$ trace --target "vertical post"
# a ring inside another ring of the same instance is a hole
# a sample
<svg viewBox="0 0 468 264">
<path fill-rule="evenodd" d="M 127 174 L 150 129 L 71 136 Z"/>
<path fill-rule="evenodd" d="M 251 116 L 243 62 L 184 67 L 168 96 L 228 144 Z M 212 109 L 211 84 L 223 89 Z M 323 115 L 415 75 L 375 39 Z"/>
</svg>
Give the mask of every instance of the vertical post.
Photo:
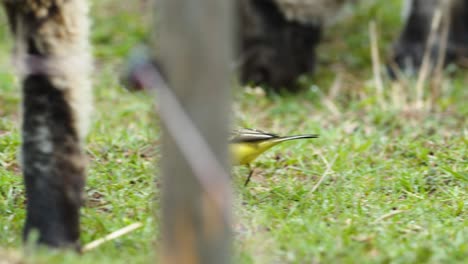
<svg viewBox="0 0 468 264">
<path fill-rule="evenodd" d="M 215 159 L 214 163 L 220 164 L 224 171 L 228 171 L 227 144 L 229 121 L 230 74 L 229 65 L 232 61 L 233 41 L 232 15 L 234 1 L 226 0 L 158 0 L 157 11 L 160 18 L 157 28 L 162 29 L 157 40 L 160 53 L 172 92 L 201 137 L 214 155 Z M 228 263 L 230 252 L 230 229 L 228 207 L 229 203 L 220 202 L 224 197 L 226 202 L 230 193 L 226 174 L 217 175 L 216 169 L 205 168 L 210 158 L 197 151 L 198 157 L 193 157 L 193 151 L 198 144 L 181 143 L 180 135 L 191 132 L 173 133 L 166 121 L 163 132 L 163 160 L 162 164 L 163 184 L 162 213 L 162 234 L 163 238 L 162 263 Z M 209 189 L 214 187 L 224 191 L 216 198 Z M 167 113 L 164 118 L 178 119 L 177 114 Z M 205 175 L 197 175 L 194 167 L 202 168 Z M 161 102 L 161 108 L 169 102 Z M 200 164 L 194 166 L 194 160 Z M 208 189 L 206 179 L 214 179 L 208 181 Z M 193 150 L 187 152 L 184 148 Z"/>
</svg>

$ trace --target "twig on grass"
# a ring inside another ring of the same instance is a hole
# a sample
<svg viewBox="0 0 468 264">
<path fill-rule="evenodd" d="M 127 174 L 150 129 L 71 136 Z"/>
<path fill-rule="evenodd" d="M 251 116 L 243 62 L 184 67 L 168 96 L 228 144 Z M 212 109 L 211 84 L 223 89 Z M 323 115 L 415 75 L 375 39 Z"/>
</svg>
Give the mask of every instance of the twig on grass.
<svg viewBox="0 0 468 264">
<path fill-rule="evenodd" d="M 424 100 L 423 95 L 424 85 L 427 78 L 431 69 L 431 51 L 435 43 L 437 35 L 436 33 L 440 26 L 442 18 L 442 11 L 440 5 L 435 11 L 432 19 L 430 31 L 426 45 L 425 51 L 423 57 L 416 85 L 416 90 L 415 107 L 420 109 L 424 107 Z"/>
<path fill-rule="evenodd" d="M 378 39 L 376 25 L 375 21 L 371 21 L 369 24 L 369 30 L 371 49 L 372 62 L 374 79 L 377 94 L 376 94 L 378 102 L 381 106 L 386 107 L 385 102 L 383 96 L 383 83 L 381 74 L 380 61 L 380 57 L 378 47 Z"/>
<path fill-rule="evenodd" d="M 337 106 L 334 102 L 337 96 L 340 92 L 342 88 L 342 74 L 338 73 L 331 87 L 330 88 L 328 95 L 324 98 L 324 103 L 335 116 L 341 116 L 341 112 Z"/>
<path fill-rule="evenodd" d="M 141 222 L 137 222 L 113 232 L 99 239 L 93 241 L 85 245 L 81 251 L 86 252 L 96 248 L 102 244 L 109 241 L 113 240 L 119 237 L 129 233 L 143 226 Z"/>
<path fill-rule="evenodd" d="M 395 210 L 391 212 L 383 215 L 378 218 L 374 221 L 374 224 L 378 223 L 382 221 L 390 218 L 398 214 L 400 214 L 406 212 L 406 210 Z"/>
<path fill-rule="evenodd" d="M 330 162 L 327 161 L 324 156 L 319 153 L 320 156 L 326 165 L 327 167 L 325 171 L 322 175 L 318 182 L 315 184 L 308 194 L 309 195 L 310 195 L 316 191 L 321 184 L 325 178 L 332 170 L 332 168 L 337 158 L 338 154 L 335 154 L 335 155 L 332 161 Z"/>
<path fill-rule="evenodd" d="M 439 42 L 437 62 L 435 63 L 433 78 L 431 84 L 431 95 L 429 103 L 431 108 L 435 105 L 436 99 L 440 96 L 441 92 L 442 79 L 443 73 L 443 69 L 445 62 L 446 56 L 446 52 L 448 41 L 449 30 L 450 24 L 449 13 L 449 9 L 451 6 L 451 0 L 441 2 L 442 15 L 440 24 L 441 30 L 441 36 Z"/>
<path fill-rule="evenodd" d="M 341 116 L 341 112 L 337 106 L 334 102 L 334 100 L 341 89 L 342 85 L 342 78 L 341 74 L 337 74 L 328 94 L 329 95 L 326 95 L 319 89 L 315 86 L 310 87 L 319 95 L 321 103 L 330 111 L 330 113 L 334 116 Z"/>
</svg>

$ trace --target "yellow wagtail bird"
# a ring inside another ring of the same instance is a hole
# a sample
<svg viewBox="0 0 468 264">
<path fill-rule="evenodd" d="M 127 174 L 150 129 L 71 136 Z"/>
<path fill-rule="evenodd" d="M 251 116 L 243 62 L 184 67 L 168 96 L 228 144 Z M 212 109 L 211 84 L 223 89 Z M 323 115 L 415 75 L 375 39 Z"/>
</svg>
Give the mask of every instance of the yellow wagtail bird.
<svg viewBox="0 0 468 264">
<path fill-rule="evenodd" d="M 234 130 L 231 135 L 230 142 L 230 148 L 233 159 L 233 165 L 248 165 L 250 172 L 246 180 L 245 185 L 248 184 L 253 173 L 253 171 L 250 167 L 250 163 L 256 159 L 260 155 L 269 149 L 278 144 L 286 141 L 299 139 L 318 138 L 318 135 L 312 134 L 289 136 L 281 136 L 274 134 L 252 129 L 243 129 L 239 130 Z"/>
</svg>

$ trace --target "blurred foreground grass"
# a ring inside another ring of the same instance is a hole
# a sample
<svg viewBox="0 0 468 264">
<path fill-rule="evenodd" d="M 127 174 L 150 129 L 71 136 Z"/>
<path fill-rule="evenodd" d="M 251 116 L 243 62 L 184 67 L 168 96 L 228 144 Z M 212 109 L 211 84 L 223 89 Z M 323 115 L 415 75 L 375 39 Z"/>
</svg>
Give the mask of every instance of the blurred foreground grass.
<svg viewBox="0 0 468 264">
<path fill-rule="evenodd" d="M 282 134 L 293 133 L 320 133 L 321 139 L 284 144 L 258 159 L 256 172 L 247 188 L 242 185 L 247 173 L 246 168 L 234 168 L 233 186 L 235 190 L 235 263 L 352 263 L 356 262 L 395 263 L 461 263 L 468 258 L 467 190 L 468 178 L 467 128 L 468 94 L 466 72 L 451 66 L 446 70 L 440 97 L 431 104 L 432 110 L 417 110 L 412 105 L 415 81 L 411 79 L 399 84 L 392 83 L 384 78 L 384 96 L 379 98 L 373 79 L 367 23 L 373 18 L 377 24 L 381 54 L 383 59 L 400 27 L 399 8 L 397 1 L 363 1 L 358 5 L 350 8 L 327 33 L 319 51 L 318 71 L 315 75 L 303 77 L 304 91 L 297 95 L 267 96 L 257 89 L 236 89 L 234 107 L 237 125 L 258 128 Z M 145 263 L 155 256 L 151 251 L 159 246 L 158 215 L 160 190 L 158 169 L 153 166 L 160 158 L 158 143 L 159 133 L 157 117 L 151 112 L 151 100 L 144 94 L 129 94 L 117 82 L 118 67 L 129 49 L 146 37 L 148 17 L 146 1 L 138 1 L 130 6 L 114 0 L 93 1 L 93 39 L 96 57 L 94 126 L 89 134 L 87 150 L 90 160 L 87 193 L 88 201 L 82 212 L 82 241 L 87 243 L 134 222 L 142 222 L 144 227 L 80 256 L 68 253 L 47 252 L 25 258 L 35 263 Z M 24 194 L 16 154 L 19 144 L 18 84 L 8 61 L 8 52 L 11 47 L 5 27 L 0 28 L 0 102 L 0 245 L 4 248 L 18 250 L 21 246 L 21 229 L 24 217 Z"/>
</svg>

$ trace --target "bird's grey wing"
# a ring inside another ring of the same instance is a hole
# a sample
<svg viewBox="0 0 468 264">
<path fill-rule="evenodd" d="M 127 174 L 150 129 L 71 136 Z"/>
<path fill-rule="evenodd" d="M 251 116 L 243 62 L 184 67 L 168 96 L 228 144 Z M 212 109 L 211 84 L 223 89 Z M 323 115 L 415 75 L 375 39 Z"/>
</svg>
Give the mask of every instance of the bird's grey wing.
<svg viewBox="0 0 468 264">
<path fill-rule="evenodd" d="M 278 138 L 278 135 L 254 129 L 240 129 L 238 130 L 234 130 L 231 134 L 230 140 L 228 140 L 232 143 L 241 142 L 252 142 L 261 141 L 274 138 Z"/>
</svg>

